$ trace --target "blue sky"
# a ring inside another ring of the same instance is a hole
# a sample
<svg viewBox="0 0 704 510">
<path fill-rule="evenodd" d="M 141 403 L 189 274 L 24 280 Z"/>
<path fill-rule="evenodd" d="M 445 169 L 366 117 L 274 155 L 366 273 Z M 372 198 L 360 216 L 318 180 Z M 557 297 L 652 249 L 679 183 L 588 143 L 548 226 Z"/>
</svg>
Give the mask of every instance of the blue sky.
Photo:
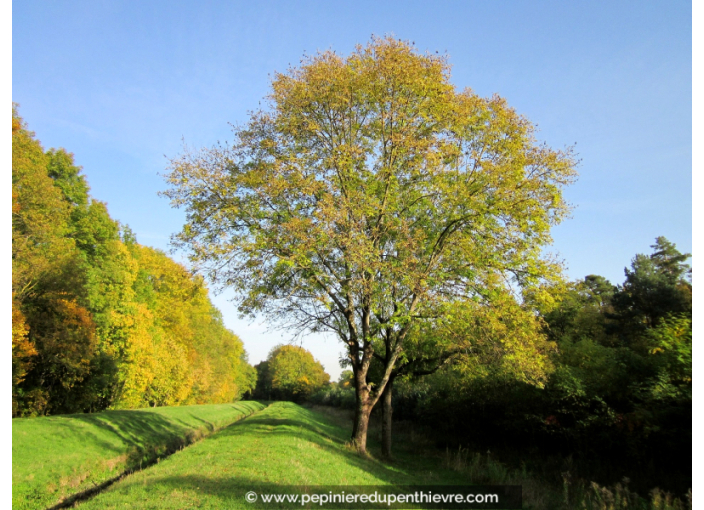
<svg viewBox="0 0 704 510">
<path fill-rule="evenodd" d="M 95 198 L 107 202 L 112 217 L 131 226 L 141 243 L 168 250 L 169 235 L 181 229 L 184 216 L 156 193 L 166 187 L 162 177 L 168 158 L 179 155 L 183 144 L 200 147 L 231 139 L 230 123 L 242 123 L 268 92 L 269 75 L 298 63 L 303 54 L 329 49 L 345 54 L 374 35 L 392 34 L 415 43 L 418 49 L 449 54 L 453 83 L 460 88 L 469 87 L 483 96 L 499 93 L 519 112 L 539 126 L 538 137 L 556 149 L 575 144 L 581 161 L 578 181 L 564 192 L 575 208 L 572 217 L 553 231 L 553 251 L 566 261 L 570 279 L 598 273 L 617 283 L 623 282 L 623 269 L 636 253 L 649 253 L 656 236 L 664 235 L 685 252 L 692 252 L 692 16 L 690 2 L 441 1 L 437 2 L 255 2 L 99 1 L 43 2 L 26 0 L 12 4 L 12 99 L 20 104 L 20 113 L 46 147 L 65 147 L 83 167 Z M 280 333 L 265 333 L 266 325 L 238 320 L 235 308 L 223 295 L 214 298 L 229 325 L 244 341 L 253 363 L 260 361 L 276 343 L 291 340 Z M 336 378 L 341 347 L 333 338 L 303 338 L 303 342 Z"/>
</svg>

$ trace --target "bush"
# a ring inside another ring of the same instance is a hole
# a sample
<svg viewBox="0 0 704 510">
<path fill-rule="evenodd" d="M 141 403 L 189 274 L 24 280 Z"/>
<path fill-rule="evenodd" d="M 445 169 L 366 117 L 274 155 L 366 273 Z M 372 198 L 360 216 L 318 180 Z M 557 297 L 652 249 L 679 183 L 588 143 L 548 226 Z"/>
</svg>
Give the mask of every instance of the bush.
<svg viewBox="0 0 704 510">
<path fill-rule="evenodd" d="M 354 409 L 355 401 L 355 392 L 353 387 L 349 386 L 345 387 L 337 383 L 333 383 L 315 393 L 309 398 L 309 402 L 318 405 L 322 405 L 342 408 L 345 409 Z"/>
</svg>

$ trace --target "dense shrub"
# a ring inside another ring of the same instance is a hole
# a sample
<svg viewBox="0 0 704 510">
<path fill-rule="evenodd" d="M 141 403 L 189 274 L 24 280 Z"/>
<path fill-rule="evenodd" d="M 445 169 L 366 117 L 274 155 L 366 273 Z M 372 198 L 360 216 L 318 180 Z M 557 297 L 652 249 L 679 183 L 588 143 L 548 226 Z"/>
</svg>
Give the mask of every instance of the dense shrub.
<svg viewBox="0 0 704 510">
<path fill-rule="evenodd" d="M 309 402 L 318 405 L 323 405 L 342 408 L 343 409 L 354 409 L 355 401 L 355 392 L 353 387 L 344 387 L 337 383 L 333 383 L 312 394 L 309 399 Z"/>
<path fill-rule="evenodd" d="M 328 384 L 330 378 L 321 363 L 314 359 L 312 354 L 301 347 L 290 345 L 279 345 L 272 350 L 266 360 L 255 366 L 257 373 L 257 384 L 253 394 L 255 398 L 270 400 L 289 400 L 299 402 L 305 401 L 313 394 Z"/>
</svg>

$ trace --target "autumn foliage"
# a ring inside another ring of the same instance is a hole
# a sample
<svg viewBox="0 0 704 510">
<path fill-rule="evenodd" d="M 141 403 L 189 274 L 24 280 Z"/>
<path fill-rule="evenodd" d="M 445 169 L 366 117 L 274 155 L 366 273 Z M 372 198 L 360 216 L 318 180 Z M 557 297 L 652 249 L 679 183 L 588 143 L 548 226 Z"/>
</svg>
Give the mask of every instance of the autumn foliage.
<svg viewBox="0 0 704 510">
<path fill-rule="evenodd" d="M 316 392 L 328 385 L 330 377 L 325 371 L 321 363 L 314 359 L 313 355 L 304 348 L 293 345 L 279 345 L 272 350 L 266 360 L 255 366 L 258 374 L 257 385 L 254 393 L 255 397 L 268 400 L 281 400 L 304 401 Z"/>
<path fill-rule="evenodd" d="M 446 57 L 421 53 L 410 43 L 386 37 L 374 38 L 345 57 L 329 50 L 303 59 L 300 65 L 272 75 L 271 89 L 262 108 L 251 113 L 247 121 L 234 129 L 232 142 L 193 152 L 188 150 L 171 162 L 166 195 L 187 213 L 187 222 L 176 240 L 212 281 L 233 290 L 243 313 L 261 314 L 294 331 L 327 331 L 340 340 L 356 384 L 354 443 L 360 452 L 365 452 L 369 417 L 406 358 L 415 353 L 414 331 L 439 331 L 447 320 L 470 322 L 479 314 L 495 319 L 499 309 L 510 308 L 529 321 L 510 349 L 503 349 L 536 375 L 535 345 L 544 343 L 529 309 L 517 310 L 518 305 L 548 298 L 543 288 L 560 275 L 560 266 L 543 254 L 542 248 L 551 242 L 550 229 L 570 212 L 561 190 L 573 181 L 577 162 L 570 148 L 555 150 L 537 141 L 534 126 L 498 96 L 483 98 L 469 89 L 459 90 L 450 80 L 450 66 Z M 499 335 L 487 335 L 487 343 L 501 342 Z M 454 310 L 468 310 L 462 318 Z"/>
<path fill-rule="evenodd" d="M 73 156 L 62 149 L 45 151 L 13 108 L 12 124 L 13 160 L 12 255 L 13 259 L 12 340 L 13 417 L 151 406 L 231 402 L 253 387 L 255 375 L 239 338 L 224 327 L 221 315 L 211 303 L 202 280 L 158 250 L 138 244 L 130 229 L 111 219 L 104 204 L 92 198 L 80 168 L 74 165 Z"/>
</svg>

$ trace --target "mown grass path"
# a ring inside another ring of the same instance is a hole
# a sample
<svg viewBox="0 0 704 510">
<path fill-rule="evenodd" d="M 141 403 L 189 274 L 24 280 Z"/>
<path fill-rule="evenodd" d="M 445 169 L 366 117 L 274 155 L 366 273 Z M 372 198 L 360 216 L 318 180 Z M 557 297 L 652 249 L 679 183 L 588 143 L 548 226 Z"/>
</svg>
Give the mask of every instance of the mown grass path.
<svg viewBox="0 0 704 510">
<path fill-rule="evenodd" d="M 277 402 L 253 416 L 224 429 L 204 440 L 165 459 L 158 464 L 129 476 L 90 500 L 80 504 L 79 508 L 92 509 L 133 508 L 185 509 L 194 508 L 212 509 L 249 508 L 243 497 L 250 490 L 263 492 L 278 485 L 388 485 L 467 484 L 466 479 L 456 472 L 441 468 L 439 459 L 414 457 L 412 462 L 405 461 L 402 454 L 396 463 L 390 465 L 360 456 L 345 446 L 350 431 L 329 416 L 291 403 Z"/>
<path fill-rule="evenodd" d="M 264 408 L 263 404 L 248 401 L 231 404 L 206 405 L 103 412 L 99 413 L 17 419 L 13 419 L 12 496 L 12 508 L 21 510 L 42 509 L 53 506 L 72 495 L 88 490 L 129 470 L 137 469 L 202 437 Z"/>
</svg>

